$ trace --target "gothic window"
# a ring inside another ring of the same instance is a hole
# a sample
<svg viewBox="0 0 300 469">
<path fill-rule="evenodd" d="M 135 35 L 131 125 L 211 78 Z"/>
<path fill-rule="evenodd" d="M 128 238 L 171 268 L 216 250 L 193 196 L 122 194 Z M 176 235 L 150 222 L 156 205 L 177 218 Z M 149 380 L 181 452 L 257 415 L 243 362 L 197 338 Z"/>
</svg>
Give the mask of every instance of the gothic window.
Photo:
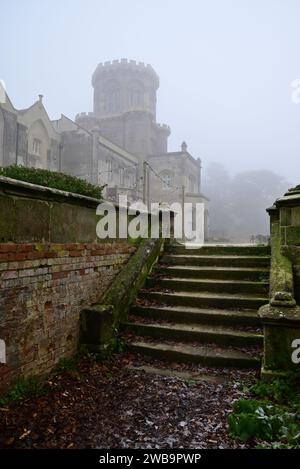
<svg viewBox="0 0 300 469">
<path fill-rule="evenodd" d="M 24 161 L 24 157 L 19 155 L 17 157 L 17 165 L 20 166 L 25 166 Z"/>
<path fill-rule="evenodd" d="M 124 168 L 120 167 L 119 170 L 119 182 L 120 186 L 123 186 L 124 184 Z"/>
<path fill-rule="evenodd" d="M 195 191 L 196 182 L 195 180 L 195 176 L 191 175 L 189 177 L 189 192 L 194 193 Z"/>
<path fill-rule="evenodd" d="M 112 161 L 113 160 L 109 159 L 106 161 L 107 171 L 107 181 L 112 181 L 113 177 L 113 170 Z"/>
<path fill-rule="evenodd" d="M 126 176 L 126 181 L 127 185 L 129 188 L 133 188 L 135 183 L 135 173 L 131 171 L 128 171 L 127 169 Z"/>
<path fill-rule="evenodd" d="M 41 141 L 39 139 L 35 138 L 33 139 L 32 152 L 33 154 L 39 156 L 41 155 Z"/>
<path fill-rule="evenodd" d="M 134 81 L 129 84 L 129 105 L 132 107 L 138 107 L 143 106 L 144 102 L 144 91 L 142 83 L 138 81 Z"/>
<path fill-rule="evenodd" d="M 164 171 L 161 175 L 163 187 L 164 190 L 168 190 L 168 189 L 172 188 L 173 184 L 173 176 L 170 172 L 166 171 Z"/>
<path fill-rule="evenodd" d="M 131 90 L 130 93 L 130 105 L 133 106 L 138 106 L 142 105 L 142 93 L 138 90 Z"/>
<path fill-rule="evenodd" d="M 111 112 L 111 113 L 118 112 L 120 109 L 120 91 L 116 89 L 112 90 L 111 90 L 107 93 L 106 100 L 106 111 Z"/>
</svg>

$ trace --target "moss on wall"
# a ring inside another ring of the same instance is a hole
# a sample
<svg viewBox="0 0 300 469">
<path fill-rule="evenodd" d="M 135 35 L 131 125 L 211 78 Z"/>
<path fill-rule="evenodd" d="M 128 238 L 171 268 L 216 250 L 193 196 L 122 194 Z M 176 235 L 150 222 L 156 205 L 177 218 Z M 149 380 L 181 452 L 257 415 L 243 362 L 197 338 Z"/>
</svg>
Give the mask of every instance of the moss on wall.
<svg viewBox="0 0 300 469">
<path fill-rule="evenodd" d="M 85 308 L 81 314 L 81 343 L 91 351 L 96 352 L 102 357 L 114 349 L 119 325 L 121 320 L 126 318 L 130 305 L 135 299 L 140 288 L 142 288 L 151 269 L 158 257 L 163 244 L 163 238 L 157 239 L 142 239 L 136 251 L 115 279 L 107 292 L 102 298 L 100 303 L 90 308 Z"/>
</svg>

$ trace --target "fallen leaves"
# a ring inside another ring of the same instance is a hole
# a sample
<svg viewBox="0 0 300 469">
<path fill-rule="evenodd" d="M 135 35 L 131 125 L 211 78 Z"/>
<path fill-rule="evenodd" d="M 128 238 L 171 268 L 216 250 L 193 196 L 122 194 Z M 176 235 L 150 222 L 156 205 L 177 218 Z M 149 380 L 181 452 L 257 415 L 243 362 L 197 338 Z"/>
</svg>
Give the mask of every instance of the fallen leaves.
<svg viewBox="0 0 300 469">
<path fill-rule="evenodd" d="M 240 383 L 247 379 L 253 380 L 253 372 L 237 372 L 225 370 L 212 370 L 191 365 L 190 370 L 205 373 L 223 374 L 234 382 L 219 384 L 203 381 L 189 385 L 179 377 L 150 374 L 139 370 L 125 368 L 129 364 L 143 363 L 143 358 L 135 358 L 129 354 L 120 354 L 108 363 L 96 364 L 82 360 L 76 373 L 66 372 L 50 379 L 47 384 L 48 392 L 37 399 L 29 399 L 0 408 L 0 447 L 9 448 L 186 448 L 234 448 L 246 446 L 229 438 L 227 431 L 227 416 L 232 407 L 232 402 L 245 394 L 235 382 Z M 188 365 L 172 364 L 175 370 L 186 370 Z M 155 366 L 162 367 L 167 365 L 155 361 Z"/>
</svg>

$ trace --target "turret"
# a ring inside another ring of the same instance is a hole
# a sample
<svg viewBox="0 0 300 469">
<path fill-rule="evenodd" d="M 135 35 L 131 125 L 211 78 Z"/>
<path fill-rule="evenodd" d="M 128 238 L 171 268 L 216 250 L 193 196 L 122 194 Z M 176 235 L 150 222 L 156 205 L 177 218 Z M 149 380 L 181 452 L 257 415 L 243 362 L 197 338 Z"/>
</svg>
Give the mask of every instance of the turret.
<svg viewBox="0 0 300 469">
<path fill-rule="evenodd" d="M 156 92 L 159 86 L 159 78 L 151 65 L 147 65 L 142 62 L 137 62 L 133 60 L 122 59 L 109 62 L 100 63 L 97 67 L 92 77 L 92 83 L 94 90 L 94 114 L 99 118 L 111 117 L 133 111 L 144 111 L 150 113 L 154 121 L 156 118 Z"/>
</svg>

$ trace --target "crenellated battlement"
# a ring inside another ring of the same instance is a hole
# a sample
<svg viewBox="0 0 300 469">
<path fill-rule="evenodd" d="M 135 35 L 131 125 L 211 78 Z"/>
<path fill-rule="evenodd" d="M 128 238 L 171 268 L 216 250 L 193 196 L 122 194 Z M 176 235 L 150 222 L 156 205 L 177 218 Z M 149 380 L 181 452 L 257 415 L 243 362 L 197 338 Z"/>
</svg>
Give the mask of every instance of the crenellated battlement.
<svg viewBox="0 0 300 469">
<path fill-rule="evenodd" d="M 158 130 L 163 131 L 167 133 L 168 133 L 169 136 L 171 132 L 171 129 L 169 125 L 162 123 L 155 123 L 156 126 Z"/>
<path fill-rule="evenodd" d="M 76 113 L 75 120 L 77 121 L 79 119 L 83 118 L 87 118 L 96 117 L 94 113 L 92 112 L 81 112 L 77 114 Z"/>
<path fill-rule="evenodd" d="M 94 87 L 95 82 L 100 75 L 107 72 L 114 70 L 130 70 L 151 75 L 155 82 L 157 87 L 159 86 L 159 78 L 157 74 L 151 65 L 143 62 L 139 62 L 134 60 L 128 60 L 127 58 L 123 58 L 119 60 L 106 61 L 106 62 L 99 63 L 92 77 L 92 83 Z"/>
</svg>

